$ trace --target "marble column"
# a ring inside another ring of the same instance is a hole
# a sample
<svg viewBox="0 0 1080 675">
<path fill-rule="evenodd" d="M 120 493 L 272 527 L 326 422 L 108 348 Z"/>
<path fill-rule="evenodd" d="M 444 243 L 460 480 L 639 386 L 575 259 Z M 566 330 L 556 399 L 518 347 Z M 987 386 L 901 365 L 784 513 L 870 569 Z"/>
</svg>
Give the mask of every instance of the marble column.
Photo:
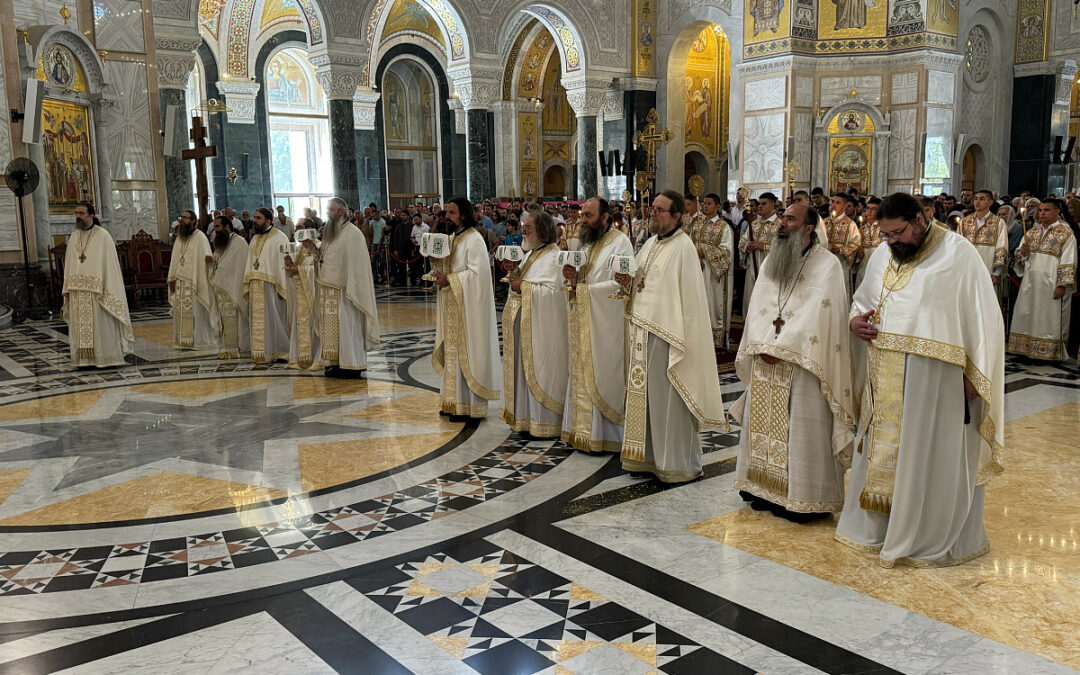
<svg viewBox="0 0 1080 675">
<path fill-rule="evenodd" d="M 448 72 L 448 76 L 452 80 L 455 93 L 466 113 L 466 154 L 469 200 L 477 201 L 494 196 L 494 154 L 491 116 L 487 108 L 501 96 L 502 68 L 472 66 L 467 69 L 461 69 Z"/>
<path fill-rule="evenodd" d="M 173 147 L 164 147 L 164 170 L 166 190 L 167 222 L 177 218 L 181 210 L 195 208 L 190 166 L 181 156 L 181 150 L 187 147 L 190 114 L 186 107 L 185 88 L 195 65 L 196 51 L 201 41 L 196 36 L 185 38 L 170 38 L 162 35 L 156 41 L 156 50 L 161 128 L 167 130 L 166 122 L 170 108 L 175 108 L 175 134 Z"/>
<path fill-rule="evenodd" d="M 353 136 L 356 158 L 357 188 L 357 208 L 362 208 L 372 202 L 381 207 L 385 204 L 386 194 L 382 171 L 384 150 L 381 131 L 378 126 L 379 122 L 379 93 L 368 87 L 363 87 L 353 94 Z"/>
<path fill-rule="evenodd" d="M 598 116 L 604 105 L 611 80 L 582 79 L 563 83 L 566 89 L 568 102 L 577 115 L 577 197 L 582 200 L 599 195 L 599 176 L 597 150 L 597 126 Z"/>
<path fill-rule="evenodd" d="M 1038 195 L 1070 189 L 1066 184 L 1065 165 L 1052 162 L 1055 136 L 1062 136 L 1062 149 L 1068 144 L 1068 125 L 1071 90 L 1077 67 L 1071 62 L 1044 62 L 1014 65 L 1015 78 L 1013 87 L 1011 143 L 1009 165 L 1009 193 L 1014 195 L 1026 190 Z"/>
<path fill-rule="evenodd" d="M 362 74 L 359 66 L 335 62 L 335 57 L 328 55 L 309 57 L 318 79 L 329 100 L 329 114 L 332 162 L 334 177 L 334 193 L 352 208 L 359 206 L 359 179 L 357 169 L 357 148 L 355 132 L 354 99 L 362 80 Z"/>
<path fill-rule="evenodd" d="M 467 141 L 466 148 L 468 171 L 468 198 L 474 202 L 489 198 L 493 195 L 491 180 L 491 168 L 492 158 L 489 145 L 489 112 L 485 109 L 467 109 Z"/>
</svg>

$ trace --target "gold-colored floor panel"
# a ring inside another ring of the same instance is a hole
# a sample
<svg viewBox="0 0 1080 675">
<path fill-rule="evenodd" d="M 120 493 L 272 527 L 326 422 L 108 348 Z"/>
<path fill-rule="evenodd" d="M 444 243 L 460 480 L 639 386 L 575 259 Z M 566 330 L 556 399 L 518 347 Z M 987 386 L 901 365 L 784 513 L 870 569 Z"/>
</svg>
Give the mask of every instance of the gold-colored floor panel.
<svg viewBox="0 0 1080 675">
<path fill-rule="evenodd" d="M 96 404 L 105 390 L 95 390 L 47 397 L 0 406 L 0 422 L 7 422 L 36 419 L 84 415 Z"/>
<path fill-rule="evenodd" d="M 984 517 L 992 548 L 988 554 L 963 565 L 941 569 L 880 568 L 875 555 L 861 553 L 833 541 L 835 520 L 799 525 L 746 508 L 691 526 L 690 530 L 761 557 L 895 605 L 1075 668 L 1080 668 L 1080 542 L 1080 454 L 1076 451 L 1074 431 L 1080 427 L 1080 403 L 1072 403 L 1017 420 L 1006 426 L 1006 472 L 988 486 Z"/>
<path fill-rule="evenodd" d="M 149 341 L 170 349 L 174 347 L 174 332 L 172 319 L 158 322 L 141 322 L 133 324 L 132 329 L 136 337 Z"/>
<path fill-rule="evenodd" d="M 6 526 L 80 524 L 153 518 L 236 507 L 256 501 L 265 501 L 287 496 L 283 491 L 197 476 L 167 472 L 162 472 L 106 488 L 81 496 L 5 519 L 0 524 Z M 251 499 L 253 491 L 257 498 Z"/>
<path fill-rule="evenodd" d="M 353 481 L 388 470 L 423 456 L 453 439 L 458 434 L 457 430 L 439 433 L 397 437 L 388 437 L 303 445 L 299 446 L 300 469 L 302 480 L 302 489 L 306 492 Z"/>
<path fill-rule="evenodd" d="M 24 479 L 31 473 L 32 469 L 20 469 L 16 470 L 0 471 L 0 505 L 22 484 Z"/>
<path fill-rule="evenodd" d="M 381 330 L 395 330 L 404 328 L 431 327 L 436 323 L 436 310 L 434 305 L 417 305 L 398 303 L 381 303 L 377 305 L 380 325 Z"/>
<path fill-rule="evenodd" d="M 132 391 L 147 394 L 167 396 L 195 400 L 206 397 L 261 386 L 278 380 L 275 378 L 220 378 L 203 380 L 198 379 L 175 382 L 169 382 L 138 385 L 128 388 Z"/>
</svg>

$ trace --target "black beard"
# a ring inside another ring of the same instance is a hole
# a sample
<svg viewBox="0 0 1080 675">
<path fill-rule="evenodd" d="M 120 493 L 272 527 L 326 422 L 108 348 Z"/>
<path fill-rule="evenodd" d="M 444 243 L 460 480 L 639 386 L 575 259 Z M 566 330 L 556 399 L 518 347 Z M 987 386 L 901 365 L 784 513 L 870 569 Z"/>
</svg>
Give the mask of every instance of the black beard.
<svg viewBox="0 0 1080 675">
<path fill-rule="evenodd" d="M 81 230 L 88 230 L 92 229 L 93 225 L 92 220 L 89 224 L 85 224 L 84 221 L 76 219 L 76 224 L 77 228 Z"/>
<path fill-rule="evenodd" d="M 185 238 L 189 236 L 193 233 L 194 227 L 193 225 L 180 224 L 178 227 L 178 235 L 183 238 Z"/>
<path fill-rule="evenodd" d="M 217 250 L 224 250 L 230 242 L 231 236 L 231 232 L 223 230 L 219 232 L 215 232 L 214 243 L 214 248 Z"/>
<path fill-rule="evenodd" d="M 929 231 L 929 227 L 927 227 L 919 238 L 917 242 L 913 244 L 899 243 L 890 243 L 889 246 L 893 258 L 899 266 L 910 261 L 918 254 L 925 242 Z"/>
<path fill-rule="evenodd" d="M 590 245 L 595 243 L 601 239 L 603 235 L 604 225 L 594 226 L 583 225 L 579 231 L 579 236 L 583 244 Z"/>
<path fill-rule="evenodd" d="M 269 232 L 269 230 L 273 227 L 269 224 L 268 224 L 261 229 L 259 229 L 257 225 L 255 228 L 255 232 L 258 234 L 265 234 Z"/>
</svg>

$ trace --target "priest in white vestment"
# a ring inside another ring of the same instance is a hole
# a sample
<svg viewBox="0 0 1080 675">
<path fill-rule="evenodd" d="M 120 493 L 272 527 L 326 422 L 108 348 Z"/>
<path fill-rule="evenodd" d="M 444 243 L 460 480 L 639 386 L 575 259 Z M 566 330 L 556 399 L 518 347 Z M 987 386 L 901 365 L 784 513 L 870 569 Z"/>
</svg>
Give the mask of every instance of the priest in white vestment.
<svg viewBox="0 0 1080 675">
<path fill-rule="evenodd" d="M 115 244 L 110 234 L 97 223 L 93 206 L 86 201 L 78 203 L 75 210 L 76 229 L 69 238 L 66 251 L 62 294 L 64 302 L 63 315 L 68 324 L 70 352 L 73 366 L 77 368 L 94 367 L 102 368 L 125 365 L 125 355 L 132 352 L 134 340 L 121 270 Z"/>
<path fill-rule="evenodd" d="M 251 347 L 250 332 L 250 319 L 243 281 L 249 253 L 249 246 L 246 240 L 234 231 L 227 219 L 220 217 L 214 220 L 213 228 L 214 236 L 214 256 L 210 281 L 215 295 L 215 306 L 220 330 L 218 359 L 232 359 L 250 356 Z"/>
<path fill-rule="evenodd" d="M 287 285 L 284 257 L 290 246 L 289 238 L 271 225 L 272 214 L 268 208 L 258 208 L 253 217 L 255 235 L 251 238 L 249 255 L 244 276 L 245 296 L 248 302 L 251 331 L 251 355 L 254 363 L 269 363 L 279 359 L 287 359 L 290 347 L 288 326 Z"/>
<path fill-rule="evenodd" d="M 926 223 L 916 198 L 898 192 L 884 199 L 878 211 L 880 236 L 890 245 L 878 248 L 871 257 L 865 280 L 855 295 L 850 314 L 858 412 L 856 446 L 845 503 L 835 538 L 863 551 L 877 553 L 883 567 L 901 564 L 924 567 L 958 564 L 989 550 L 983 515 L 986 482 L 1001 472 L 1004 434 L 1004 325 L 992 284 L 975 247 L 957 233 Z"/>
<path fill-rule="evenodd" d="M 620 287 L 606 266 L 612 255 L 634 255 L 634 243 L 610 225 L 610 206 L 606 200 L 595 196 L 582 204 L 580 234 L 587 260 L 584 266 L 576 270 L 570 266 L 563 267 L 562 276 L 572 287 L 569 297 L 569 336 L 571 367 L 563 413 L 562 440 L 576 449 L 586 452 L 621 452 L 623 437 L 625 385 L 625 301 L 614 297 Z"/>
<path fill-rule="evenodd" d="M 562 287 L 562 276 L 558 261 L 557 235 L 553 218 L 540 210 L 527 214 L 522 224 L 523 245 L 528 255 L 519 267 L 511 263 L 509 271 L 510 291 L 503 313 L 503 408 L 501 417 L 513 431 L 539 438 L 560 438 L 570 359 L 567 304 Z"/>
<path fill-rule="evenodd" d="M 631 293 L 626 309 L 629 352 L 624 440 L 622 450 L 622 467 L 632 473 L 651 473 L 667 484 L 695 480 L 702 474 L 702 448 L 698 430 L 727 430 L 703 282 L 695 245 L 681 228 L 682 198 L 676 191 L 666 191 L 654 199 L 651 226 L 653 234 L 637 255 L 637 273 L 633 276 L 618 274 L 615 279 Z"/>
<path fill-rule="evenodd" d="M 741 425 L 734 485 L 755 510 L 771 509 L 774 514 L 797 522 L 807 522 L 843 509 L 845 468 L 850 464 L 855 421 L 853 403 L 847 291 L 837 259 L 816 240 L 817 213 L 808 206 L 797 202 L 786 210 L 757 283 L 734 367 L 746 389 L 730 412 Z"/>
<path fill-rule="evenodd" d="M 291 368 L 306 369 L 311 368 L 321 347 L 319 324 L 320 318 L 317 294 L 316 267 L 318 249 L 302 246 L 297 249 L 295 256 L 287 254 L 285 260 L 286 271 L 289 277 L 288 294 L 288 312 L 290 347 L 289 352 L 289 364 Z"/>
<path fill-rule="evenodd" d="M 852 292 L 852 284 L 851 271 L 857 255 L 862 246 L 860 229 L 857 224 L 847 213 L 853 207 L 853 199 L 850 195 L 843 193 L 835 193 L 831 199 L 830 206 L 830 216 L 824 221 L 824 228 L 829 240 L 827 244 L 828 248 L 838 259 L 842 265 L 845 283 L 849 296 Z"/>
<path fill-rule="evenodd" d="M 874 250 L 882 243 L 878 233 L 877 210 L 882 200 L 876 197 L 872 197 L 867 200 L 867 204 L 862 217 L 859 229 L 861 242 L 860 249 L 856 254 L 857 266 L 854 290 L 857 289 L 864 279 L 869 259 L 872 255 Z"/>
<path fill-rule="evenodd" d="M 780 223 L 776 209 L 777 197 L 772 193 L 766 192 L 758 197 L 757 217 L 740 236 L 739 250 L 744 259 L 745 275 L 742 308 L 744 317 L 748 308 L 757 276 L 768 252 L 768 247 Z"/>
<path fill-rule="evenodd" d="M 1045 200 L 1038 206 L 1038 222 L 1028 229 L 1016 256 L 1015 272 L 1022 279 L 1011 322 L 1008 351 L 1035 359 L 1059 362 L 1069 357 L 1066 351 L 1071 314 L 1072 295 L 1076 289 L 1077 242 L 1069 226 L 1060 219 L 1060 208 L 1057 200 Z"/>
<path fill-rule="evenodd" d="M 213 258 L 209 241 L 204 233 L 196 227 L 197 216 L 192 210 L 182 210 L 172 253 L 168 275 L 170 314 L 173 320 L 174 348 L 201 350 L 217 347 L 220 328 L 215 307 L 215 295 L 210 280 Z"/>
<path fill-rule="evenodd" d="M 732 263 L 734 255 L 734 232 L 720 214 L 722 203 L 718 194 L 711 193 L 702 200 L 702 218 L 698 220 L 693 230 L 688 232 L 696 246 L 702 269 L 705 285 L 710 324 L 715 348 L 728 350 L 734 278 L 734 268 Z"/>
<path fill-rule="evenodd" d="M 451 238 L 451 256 L 440 263 L 440 271 L 436 272 L 437 298 L 437 324 L 432 360 L 433 366 L 442 377 L 440 413 L 455 418 L 486 418 L 488 401 L 499 399 L 502 375 L 492 281 L 487 246 L 483 235 L 479 232 L 472 205 L 467 199 L 458 197 L 449 201 L 445 209 L 447 217 L 455 231 Z"/>
<path fill-rule="evenodd" d="M 309 253 L 318 251 L 317 275 L 318 323 L 320 334 L 319 348 L 315 356 L 315 364 L 324 368 L 328 377 L 356 377 L 367 368 L 367 351 L 377 348 L 380 340 L 380 331 L 367 241 L 363 233 L 347 219 L 348 209 L 344 201 L 334 197 L 329 203 L 328 219 L 324 226 L 321 248 L 317 249 L 313 241 L 307 240 L 302 244 Z"/>
</svg>

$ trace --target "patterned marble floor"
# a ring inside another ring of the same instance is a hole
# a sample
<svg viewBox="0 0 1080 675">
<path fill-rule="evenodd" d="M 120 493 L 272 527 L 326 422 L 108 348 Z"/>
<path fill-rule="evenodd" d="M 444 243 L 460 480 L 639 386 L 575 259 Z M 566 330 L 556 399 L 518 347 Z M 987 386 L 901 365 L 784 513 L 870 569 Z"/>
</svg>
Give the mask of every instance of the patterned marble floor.
<svg viewBox="0 0 1080 675">
<path fill-rule="evenodd" d="M 1080 521 L 1080 461 L 1074 436 L 1080 425 L 1080 368 L 1008 362 L 1008 471 L 988 489 L 986 517 L 992 548 L 989 555 L 950 570 L 883 569 L 831 540 L 832 520 L 801 527 L 746 509 L 731 485 L 738 431 L 704 434 L 706 476 L 699 482 L 674 488 L 624 475 L 613 457 L 582 455 L 557 442 L 524 440 L 492 416 L 480 423 L 453 424 L 437 415 L 437 379 L 428 359 L 434 338 L 432 294 L 422 290 L 378 289 L 384 340 L 365 381 L 332 381 L 305 372 L 172 351 L 164 309 L 144 306 L 136 315 L 137 348 L 126 367 L 97 372 L 68 370 L 66 326 L 53 320 L 0 330 L 0 672 L 23 673 L 545 673 L 561 675 L 675 673 L 1058 673 L 1080 668 Z M 728 405 L 742 392 L 733 375 L 721 376 Z"/>
</svg>

